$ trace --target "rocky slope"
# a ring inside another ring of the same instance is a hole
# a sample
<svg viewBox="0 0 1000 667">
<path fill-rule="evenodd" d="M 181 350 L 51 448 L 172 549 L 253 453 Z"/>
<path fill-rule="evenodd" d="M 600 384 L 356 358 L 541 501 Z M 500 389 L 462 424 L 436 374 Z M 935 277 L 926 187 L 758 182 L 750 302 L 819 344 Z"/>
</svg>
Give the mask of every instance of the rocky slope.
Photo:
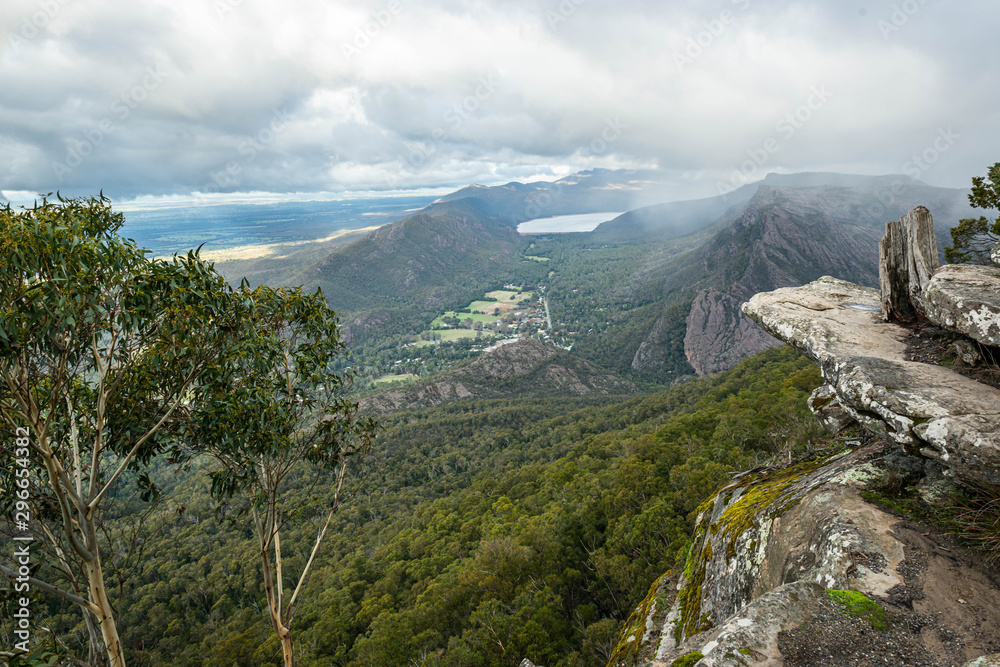
<svg viewBox="0 0 1000 667">
<path fill-rule="evenodd" d="M 537 340 L 527 339 L 501 346 L 459 368 L 407 386 L 386 390 L 362 400 L 362 409 L 383 412 L 433 407 L 464 398 L 494 398 L 518 396 L 576 396 L 592 394 L 624 395 L 633 393 L 637 390 L 633 384 L 572 355 L 559 348 Z"/>
<path fill-rule="evenodd" d="M 742 310 L 774 336 L 792 344 L 818 362 L 827 385 L 816 391 L 808 404 L 831 432 L 850 427 L 829 449 L 785 468 L 766 467 L 743 473 L 699 507 L 693 538 L 682 573 L 665 573 L 628 621 L 611 664 L 699 667 L 750 665 L 1000 665 L 1000 571 L 953 543 L 932 524 L 916 523 L 897 511 L 938 519 L 959 488 L 1000 489 L 1000 388 L 974 369 L 946 366 L 918 353 L 924 324 L 951 330 L 963 363 L 974 364 L 998 358 L 991 333 L 1000 326 L 1000 310 L 994 310 L 1000 275 L 994 267 L 938 267 L 931 215 L 920 206 L 887 227 L 878 264 L 883 292 L 826 276 L 807 285 L 754 295 Z M 996 509 L 978 508 L 978 518 L 997 529 Z"/>
<path fill-rule="evenodd" d="M 611 664 L 674 665 L 706 667 L 766 666 L 959 665 L 1000 651 L 1000 588 L 996 575 L 934 528 L 899 515 L 866 501 L 874 489 L 884 488 L 886 480 L 902 477 L 924 504 L 939 505 L 947 482 L 938 463 L 903 453 L 896 446 L 878 439 L 863 446 L 848 441 L 846 450 L 818 456 L 785 469 L 752 471 L 740 477 L 700 507 L 693 544 L 683 572 L 660 579 L 629 620 Z"/>
</svg>

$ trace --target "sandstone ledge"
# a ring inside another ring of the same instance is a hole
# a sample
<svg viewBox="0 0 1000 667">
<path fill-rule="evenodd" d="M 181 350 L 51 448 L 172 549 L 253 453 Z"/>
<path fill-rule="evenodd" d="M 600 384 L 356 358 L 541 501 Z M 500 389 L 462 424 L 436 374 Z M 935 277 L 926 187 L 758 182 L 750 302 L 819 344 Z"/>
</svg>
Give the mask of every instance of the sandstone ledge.
<svg viewBox="0 0 1000 667">
<path fill-rule="evenodd" d="M 908 329 L 882 320 L 880 292 L 826 276 L 808 285 L 758 294 L 743 306 L 743 311 L 769 333 L 794 345 L 820 364 L 824 378 L 853 418 L 912 452 L 937 459 L 959 478 L 1000 483 L 1000 394 L 998 390 L 965 377 L 946 367 L 908 361 L 904 358 Z"/>
<path fill-rule="evenodd" d="M 937 270 L 927 286 L 922 300 L 928 318 L 942 326 L 959 332 L 988 346 L 1000 346 L 1000 268 L 976 265 L 946 265 Z"/>
</svg>

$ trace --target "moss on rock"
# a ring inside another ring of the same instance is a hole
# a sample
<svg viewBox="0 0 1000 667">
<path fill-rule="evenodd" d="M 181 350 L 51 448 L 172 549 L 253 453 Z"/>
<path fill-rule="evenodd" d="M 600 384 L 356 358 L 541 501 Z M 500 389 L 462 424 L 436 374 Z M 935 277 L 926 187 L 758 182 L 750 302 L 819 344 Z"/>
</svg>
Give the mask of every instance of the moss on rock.
<svg viewBox="0 0 1000 667">
<path fill-rule="evenodd" d="M 838 590 L 830 589 L 825 592 L 829 598 L 843 606 L 844 614 L 851 617 L 867 619 L 875 630 L 882 631 L 886 629 L 888 621 L 885 610 L 877 603 L 858 591 L 850 590 Z"/>
<path fill-rule="evenodd" d="M 671 663 L 671 667 L 690 667 L 694 665 L 699 661 L 704 658 L 704 655 L 698 652 L 691 652 L 676 659 Z"/>
</svg>

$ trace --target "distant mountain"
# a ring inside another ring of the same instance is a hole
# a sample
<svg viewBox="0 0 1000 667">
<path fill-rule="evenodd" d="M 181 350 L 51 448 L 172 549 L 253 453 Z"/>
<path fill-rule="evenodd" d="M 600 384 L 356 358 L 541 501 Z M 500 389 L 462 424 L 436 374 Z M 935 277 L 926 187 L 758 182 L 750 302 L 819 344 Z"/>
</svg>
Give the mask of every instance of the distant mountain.
<svg viewBox="0 0 1000 667">
<path fill-rule="evenodd" d="M 940 221 L 937 227 L 941 248 L 947 243 L 948 228 L 970 212 L 964 191 L 930 187 L 904 177 L 846 177 L 842 180 L 863 185 L 788 187 L 761 185 L 731 226 L 723 230 L 690 257 L 686 264 L 664 279 L 665 307 L 661 320 L 676 318 L 676 311 L 668 307 L 679 300 L 691 300 L 684 335 L 684 351 L 688 362 L 699 375 L 729 368 L 742 359 L 776 343 L 742 315 L 738 306 L 756 292 L 803 284 L 824 275 L 841 275 L 858 284 L 877 285 L 877 246 L 887 220 L 896 219 L 920 203 L 928 206 Z M 665 363 L 675 346 L 676 328 L 659 319 L 635 353 L 633 371 L 655 374 L 659 365 Z M 822 175 L 808 174 L 801 181 L 812 182 Z"/>
<path fill-rule="evenodd" d="M 876 247 L 885 225 L 919 204 L 927 206 L 935 216 L 941 248 L 949 243 L 948 228 L 971 213 L 964 190 L 932 187 L 905 176 L 862 176 L 826 173 L 774 174 L 722 196 L 633 208 L 633 203 L 661 193 L 665 183 L 649 172 L 593 170 L 548 183 L 510 183 L 497 187 L 469 186 L 435 201 L 417 214 L 385 226 L 352 243 L 338 246 L 325 256 L 297 254 L 310 261 L 281 282 L 322 287 L 331 305 L 344 314 L 348 336 L 358 341 L 394 345 L 389 337 L 420 333 L 439 312 L 462 306 L 507 283 L 549 286 L 557 326 L 573 336 L 575 354 L 605 369 L 661 383 L 692 373 L 706 374 L 729 367 L 741 359 L 774 343 L 740 314 L 739 304 L 754 293 L 807 282 L 829 273 L 863 284 L 875 284 Z M 533 217 L 632 208 L 590 233 L 521 237 L 516 225 Z"/>
<path fill-rule="evenodd" d="M 745 205 L 753 196 L 756 189 L 747 187 L 726 196 L 661 204 L 635 209 L 600 225 L 592 233 L 592 241 L 604 243 L 626 243 L 656 241 L 664 241 L 694 234 L 710 226 L 733 222 Z"/>
<path fill-rule="evenodd" d="M 516 269 L 527 242 L 515 231 L 518 223 L 537 217 L 631 208 L 638 201 L 648 200 L 664 187 L 661 177 L 654 172 L 594 169 L 551 182 L 515 183 L 492 187 L 473 185 L 441 198 L 414 215 L 381 228 L 348 245 L 339 246 L 321 260 L 315 261 L 291 274 L 280 274 L 282 283 L 321 287 L 333 309 L 349 314 L 348 328 L 351 335 L 362 338 L 383 331 L 403 331 L 430 310 L 468 301 L 502 281 L 521 279 Z M 539 266 L 534 273 L 544 276 Z"/>
<path fill-rule="evenodd" d="M 472 398 L 497 398 L 567 396 L 580 396 L 590 394 L 623 395 L 635 393 L 637 388 L 630 382 L 597 367 L 555 346 L 533 339 L 526 339 L 498 347 L 478 358 L 454 370 L 402 387 L 389 389 L 361 400 L 363 409 L 381 412 L 433 407 L 457 400 Z"/>
<path fill-rule="evenodd" d="M 405 308 L 410 304 L 437 305 L 449 303 L 472 288 L 486 284 L 485 276 L 493 276 L 507 267 L 520 250 L 521 240 L 514 226 L 498 217 L 488 204 L 473 197 L 435 204 L 410 217 L 378 229 L 362 239 L 338 249 L 297 276 L 298 282 L 321 287 L 333 308 L 339 311 L 354 312 L 388 307 Z"/>
</svg>

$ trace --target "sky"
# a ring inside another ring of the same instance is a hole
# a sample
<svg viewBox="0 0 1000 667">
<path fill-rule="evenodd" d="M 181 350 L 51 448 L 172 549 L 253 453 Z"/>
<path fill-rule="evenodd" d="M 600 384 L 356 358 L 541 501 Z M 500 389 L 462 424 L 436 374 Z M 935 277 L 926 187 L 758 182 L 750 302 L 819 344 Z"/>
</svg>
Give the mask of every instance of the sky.
<svg viewBox="0 0 1000 667">
<path fill-rule="evenodd" d="M 939 186 L 964 187 L 1000 158 L 1000 4 L 994 0 L 823 0 L 784 2 L 757 0 L 351 0 L 2 0 L 0 20 L 0 189 L 9 200 L 58 190 L 71 195 L 104 193 L 119 200 L 246 193 L 281 196 L 439 188 L 556 178 L 594 167 L 656 169 L 694 197 L 763 178 L 768 172 L 825 171 L 870 174 L 903 173 Z"/>
</svg>

